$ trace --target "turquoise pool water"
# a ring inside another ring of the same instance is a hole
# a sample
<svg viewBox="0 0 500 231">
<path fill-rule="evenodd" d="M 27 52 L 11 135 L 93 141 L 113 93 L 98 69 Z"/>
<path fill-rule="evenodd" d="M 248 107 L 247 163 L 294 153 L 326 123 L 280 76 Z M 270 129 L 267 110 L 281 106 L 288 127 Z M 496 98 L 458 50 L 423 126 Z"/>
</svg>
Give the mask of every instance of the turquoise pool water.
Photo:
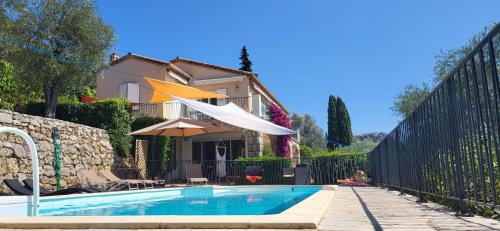
<svg viewBox="0 0 500 231">
<path fill-rule="evenodd" d="M 115 194 L 89 194 L 76 197 L 64 198 L 46 198 L 41 200 L 40 207 L 40 214 L 48 216 L 114 216 L 137 215 L 259 215 L 280 213 L 322 189 L 321 186 L 239 186 L 237 187 L 223 187 L 219 188 L 207 187 L 196 187 L 177 189 L 135 191 Z"/>
</svg>

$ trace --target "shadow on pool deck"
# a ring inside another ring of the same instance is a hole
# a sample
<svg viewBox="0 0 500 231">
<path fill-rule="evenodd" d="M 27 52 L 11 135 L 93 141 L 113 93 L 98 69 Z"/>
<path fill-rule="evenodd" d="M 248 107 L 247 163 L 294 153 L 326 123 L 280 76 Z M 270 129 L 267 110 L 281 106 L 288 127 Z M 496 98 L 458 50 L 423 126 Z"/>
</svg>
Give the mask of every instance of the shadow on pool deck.
<svg viewBox="0 0 500 231">
<path fill-rule="evenodd" d="M 351 189 L 356 196 L 362 206 L 363 209 L 370 221 L 375 231 L 376 230 L 383 230 L 381 226 L 373 215 L 368 208 L 366 204 L 357 192 L 354 187 L 351 187 Z"/>
</svg>

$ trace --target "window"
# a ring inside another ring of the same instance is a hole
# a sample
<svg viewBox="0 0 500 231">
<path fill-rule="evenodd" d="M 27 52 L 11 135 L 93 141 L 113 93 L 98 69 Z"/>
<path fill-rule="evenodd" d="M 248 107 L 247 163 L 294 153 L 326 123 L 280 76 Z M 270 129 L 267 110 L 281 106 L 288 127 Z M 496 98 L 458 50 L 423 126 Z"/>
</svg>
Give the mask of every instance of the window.
<svg viewBox="0 0 500 231">
<path fill-rule="evenodd" d="M 136 83 L 125 83 L 120 86 L 120 96 L 126 99 L 128 102 L 137 103 L 139 102 L 139 85 Z"/>
<path fill-rule="evenodd" d="M 265 119 L 268 120 L 269 120 L 269 107 L 266 101 L 262 100 L 261 101 L 261 105 L 260 103 L 261 109 L 261 113 L 260 117 Z"/>
</svg>

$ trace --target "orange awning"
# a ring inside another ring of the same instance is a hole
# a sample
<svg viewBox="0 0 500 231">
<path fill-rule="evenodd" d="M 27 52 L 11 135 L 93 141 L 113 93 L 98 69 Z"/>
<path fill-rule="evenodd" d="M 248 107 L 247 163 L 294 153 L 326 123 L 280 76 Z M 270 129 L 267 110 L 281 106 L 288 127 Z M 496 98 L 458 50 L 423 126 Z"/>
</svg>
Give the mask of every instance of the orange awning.
<svg viewBox="0 0 500 231">
<path fill-rule="evenodd" d="M 184 98 L 191 99 L 216 98 L 226 98 L 227 96 L 222 94 L 201 90 L 196 88 L 183 85 L 175 83 L 158 80 L 145 77 L 143 78 L 150 84 L 153 89 L 153 93 L 152 97 L 149 102 L 152 103 L 159 103 L 167 101 L 172 101 L 175 100 L 168 95 L 172 95 Z"/>
</svg>

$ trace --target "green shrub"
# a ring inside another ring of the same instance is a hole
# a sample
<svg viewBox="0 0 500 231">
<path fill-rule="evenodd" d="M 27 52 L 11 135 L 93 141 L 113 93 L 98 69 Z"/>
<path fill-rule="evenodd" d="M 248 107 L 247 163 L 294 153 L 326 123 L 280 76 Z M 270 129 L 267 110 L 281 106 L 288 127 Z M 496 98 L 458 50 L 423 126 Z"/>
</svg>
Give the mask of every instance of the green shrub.
<svg viewBox="0 0 500 231">
<path fill-rule="evenodd" d="M 0 109 L 12 110 L 15 104 L 16 100 L 16 94 L 19 88 L 19 84 L 16 81 L 14 74 L 14 68 L 12 64 L 4 60 L 0 60 L 0 90 L 1 94 L 0 95 Z"/>
<path fill-rule="evenodd" d="M 149 145 L 148 146 L 148 152 L 150 156 L 153 153 L 157 153 L 161 156 L 159 156 L 162 173 L 164 175 L 168 173 L 170 150 L 171 141 L 169 137 L 159 136 L 133 136 L 132 141 L 132 146 L 133 146 L 132 150 L 135 150 L 135 144 L 137 139 L 147 140 Z M 158 117 L 140 117 L 135 119 L 131 126 L 133 131 L 137 130 L 156 124 L 166 121 L 164 118 Z"/>
<path fill-rule="evenodd" d="M 277 156 L 274 151 L 273 151 L 271 146 L 267 145 L 263 145 L 262 154 L 262 156 Z"/>
<path fill-rule="evenodd" d="M 66 103 L 58 104 L 57 107 L 56 119 L 82 124 L 89 126 L 103 129 L 107 131 L 110 137 L 111 144 L 117 153 L 123 156 L 127 156 L 130 154 L 131 144 L 131 138 L 128 134 L 131 130 L 131 125 L 134 120 L 134 118 L 131 113 L 131 108 L 128 102 L 120 98 L 116 98 L 114 99 L 100 100 L 88 104 L 77 102 Z M 44 112 L 44 102 L 33 102 L 27 104 L 21 109 L 19 111 L 30 115 L 43 116 Z"/>
</svg>

